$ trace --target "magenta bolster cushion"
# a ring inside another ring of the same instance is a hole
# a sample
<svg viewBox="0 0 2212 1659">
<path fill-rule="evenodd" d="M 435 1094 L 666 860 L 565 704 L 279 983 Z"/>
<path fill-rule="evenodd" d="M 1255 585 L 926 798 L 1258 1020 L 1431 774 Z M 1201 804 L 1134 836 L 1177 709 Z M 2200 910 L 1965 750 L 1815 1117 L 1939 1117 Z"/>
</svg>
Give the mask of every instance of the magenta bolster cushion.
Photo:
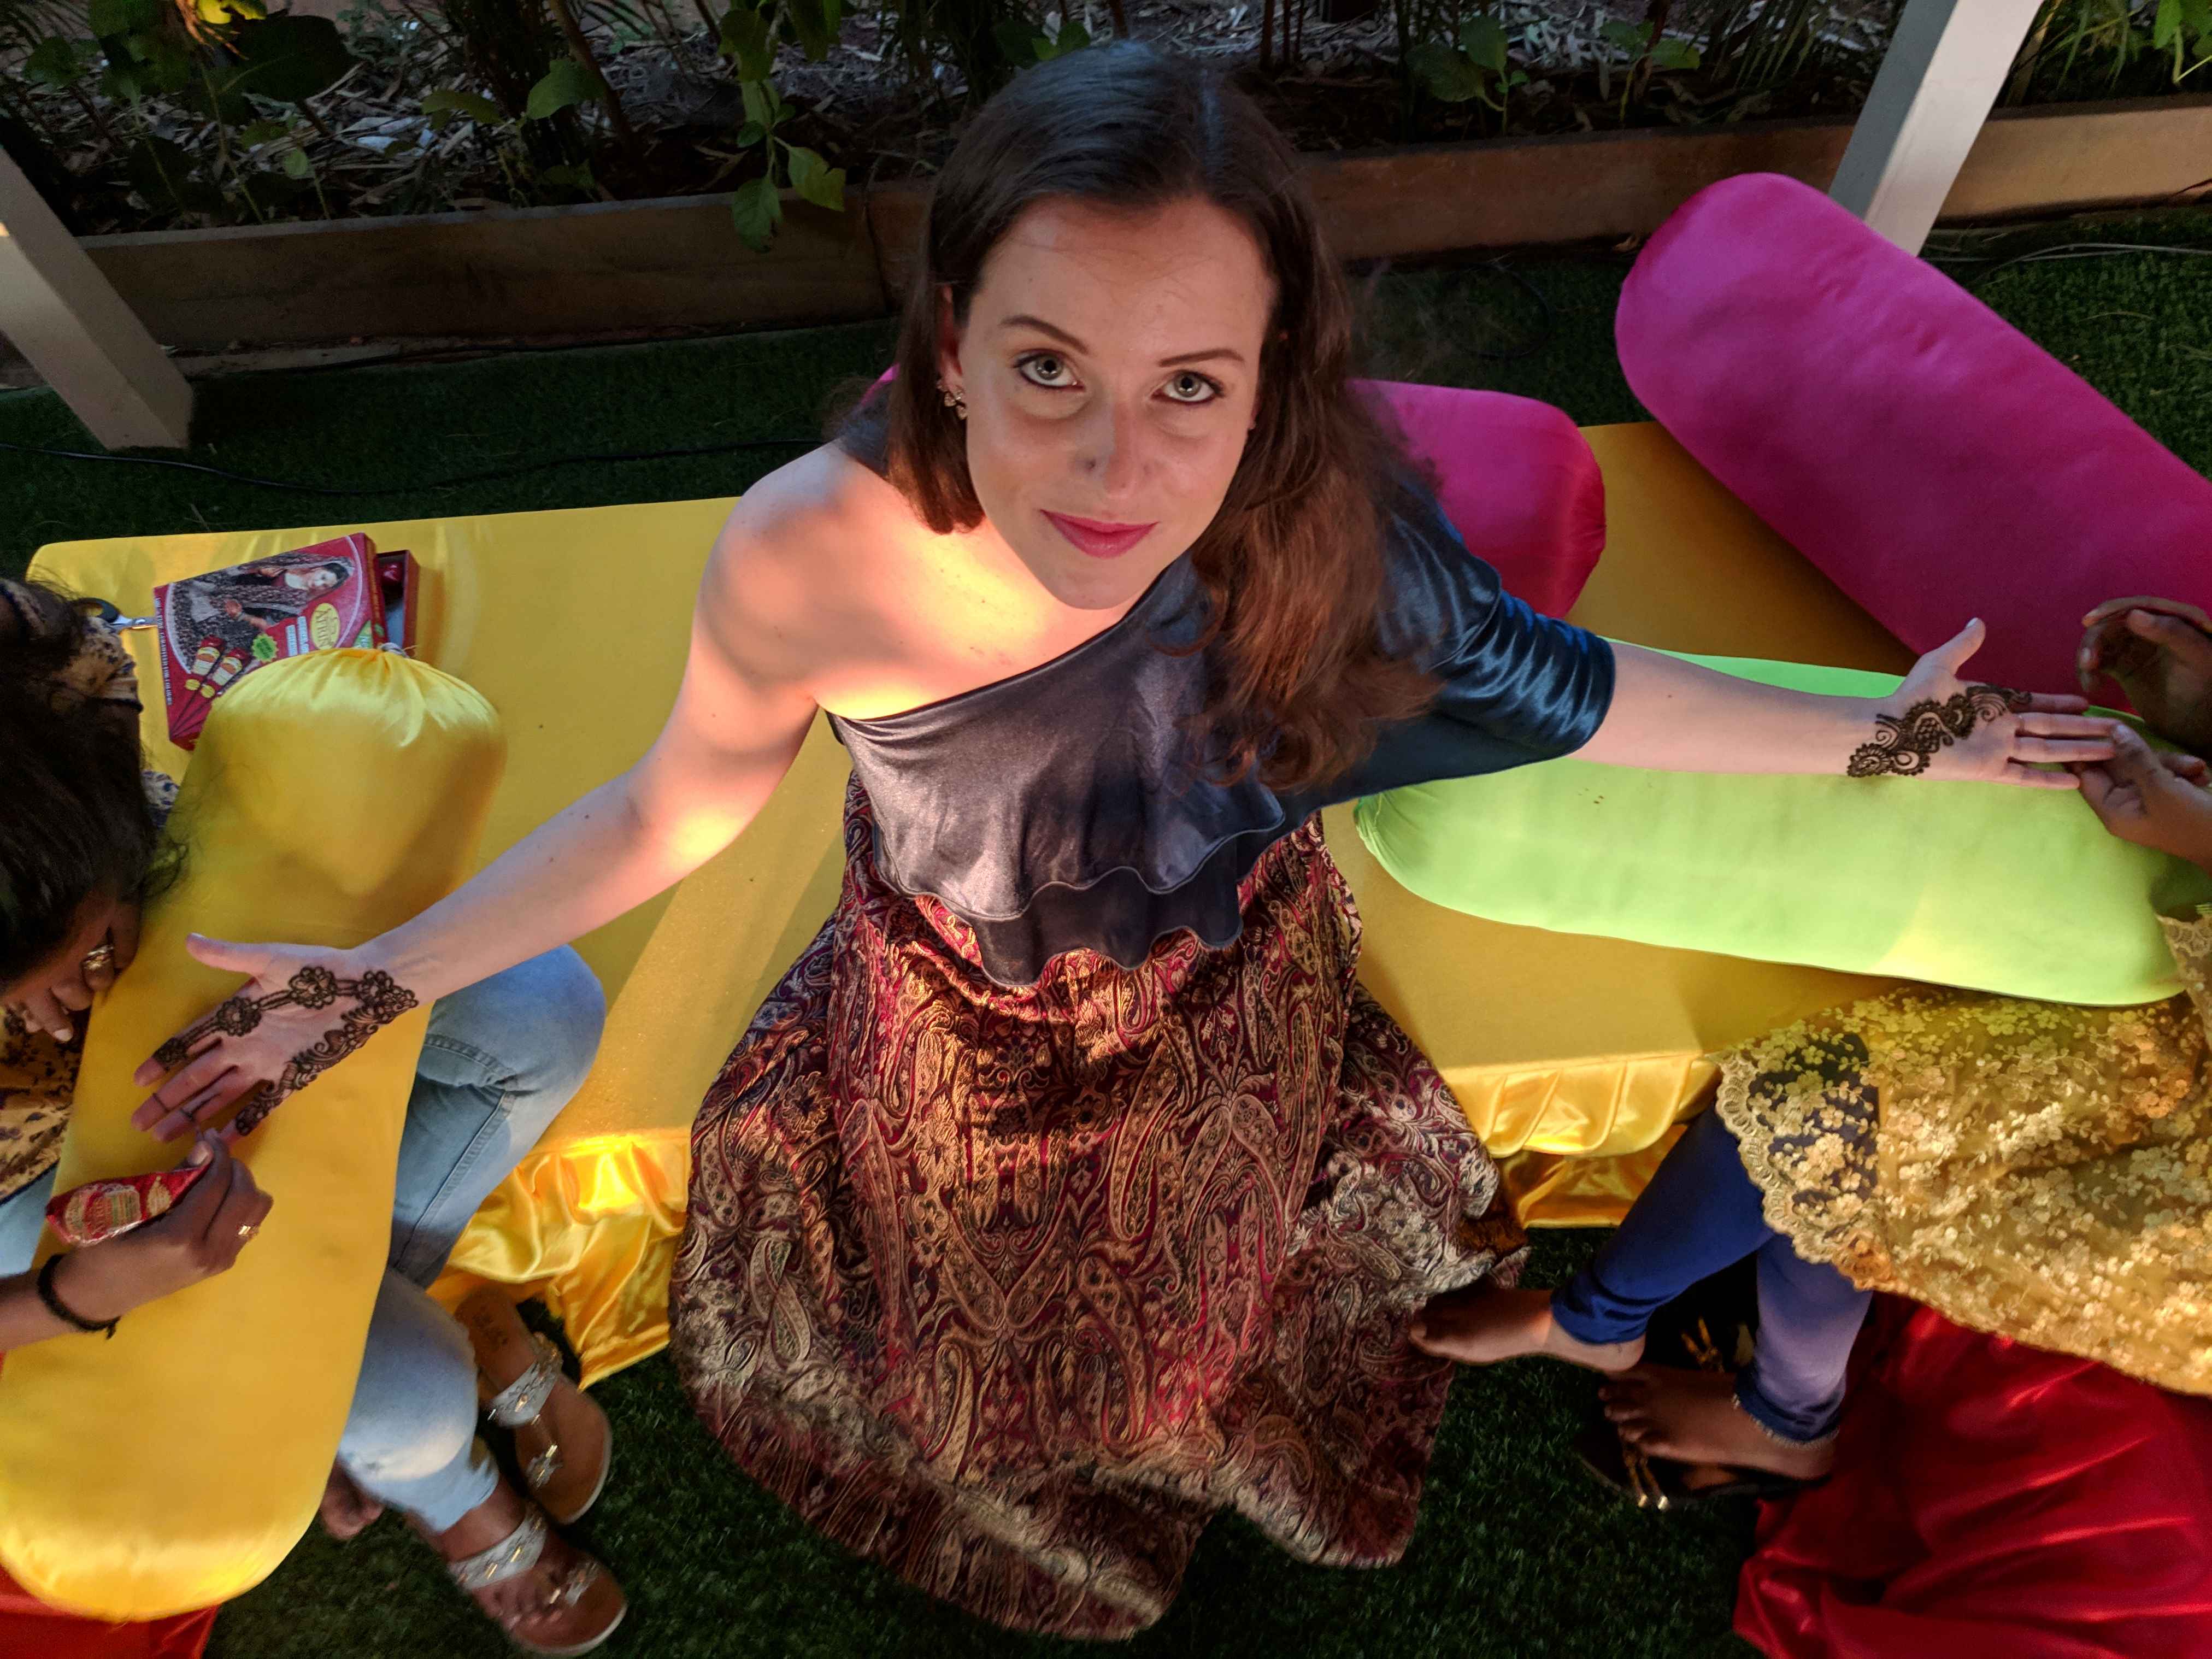
<svg viewBox="0 0 2212 1659">
<path fill-rule="evenodd" d="M 1505 588 L 1545 615 L 1564 616 L 1579 595 L 1603 549 L 1606 530 L 1603 483 L 1595 457 L 1567 414 L 1540 401 L 1505 393 L 1377 380 L 1360 380 L 1352 384 L 1377 398 L 1413 456 L 1429 468 L 1437 484 L 1440 505 L 1471 552 L 1496 568 Z"/>
<path fill-rule="evenodd" d="M 1618 350 L 1631 387 L 1659 422 L 1719 480 L 1905 643 L 1918 652 L 1942 643 L 1977 615 L 1989 624 L 1989 641 L 1970 667 L 1974 678 L 2044 690 L 2069 690 L 2083 613 L 2107 598 L 2153 593 L 2212 607 L 2212 483 L 2170 453 L 2081 380 L 1936 270 L 1905 253 L 1814 190 L 1780 176 L 1750 173 L 1707 187 L 1675 212 L 1649 242 L 1626 282 L 1617 315 Z"/>
</svg>

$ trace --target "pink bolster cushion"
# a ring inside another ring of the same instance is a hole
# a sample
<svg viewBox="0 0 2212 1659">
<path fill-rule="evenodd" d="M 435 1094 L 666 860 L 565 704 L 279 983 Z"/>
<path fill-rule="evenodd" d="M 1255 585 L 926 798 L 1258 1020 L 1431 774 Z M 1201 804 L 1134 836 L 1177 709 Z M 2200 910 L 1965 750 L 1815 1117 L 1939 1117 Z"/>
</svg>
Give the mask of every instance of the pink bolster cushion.
<svg viewBox="0 0 2212 1659">
<path fill-rule="evenodd" d="M 1603 483 L 1595 458 L 1578 428 L 1563 410 L 1536 400 L 1504 393 L 1364 380 L 1353 385 L 1378 398 L 1414 458 L 1427 466 L 1437 485 L 1440 506 L 1472 553 L 1495 567 L 1505 588 L 1545 615 L 1564 616 L 1579 595 L 1604 547 L 1606 527 Z"/>
<path fill-rule="evenodd" d="M 1924 652 L 1979 615 L 1990 638 L 1971 667 L 1975 678 L 2045 690 L 2070 690 L 2082 614 L 2107 598 L 2152 593 L 2212 606 L 2212 484 L 2160 446 L 2091 387 L 1942 274 L 1903 252 L 1813 189 L 1780 176 L 1752 173 L 1721 181 L 1689 199 L 1654 235 L 1626 281 L 1616 319 L 1619 353 L 1632 389 L 1690 453 L 1909 647 Z"/>
</svg>

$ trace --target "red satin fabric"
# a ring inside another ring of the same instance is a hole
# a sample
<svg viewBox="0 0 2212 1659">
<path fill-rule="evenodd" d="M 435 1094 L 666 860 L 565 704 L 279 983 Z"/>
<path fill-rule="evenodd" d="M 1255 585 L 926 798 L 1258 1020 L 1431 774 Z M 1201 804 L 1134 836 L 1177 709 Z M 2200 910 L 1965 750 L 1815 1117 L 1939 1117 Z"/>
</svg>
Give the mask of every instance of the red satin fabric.
<svg viewBox="0 0 2212 1659">
<path fill-rule="evenodd" d="M 0 1655 L 38 1656 L 40 1659 L 202 1659 L 219 1608 L 212 1607 L 152 1621 L 111 1623 L 83 1618 L 41 1604 L 0 1570 Z"/>
<path fill-rule="evenodd" d="M 1819 1489 L 1764 1508 L 1757 1549 L 1742 1572 L 1735 1628 L 1775 1659 L 2174 1659 L 2212 1654 L 2212 1400 L 2172 1395 L 2093 1363 L 1966 1331 L 1923 1308 L 1882 1297 L 1859 1345 L 1833 1477 Z"/>
</svg>

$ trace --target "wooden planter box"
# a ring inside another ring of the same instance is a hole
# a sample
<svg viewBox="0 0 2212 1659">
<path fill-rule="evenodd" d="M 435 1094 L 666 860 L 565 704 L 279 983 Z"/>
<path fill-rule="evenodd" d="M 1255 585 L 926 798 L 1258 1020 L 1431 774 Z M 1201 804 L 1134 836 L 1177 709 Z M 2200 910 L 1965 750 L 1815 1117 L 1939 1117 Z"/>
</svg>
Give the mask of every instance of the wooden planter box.
<svg viewBox="0 0 2212 1659">
<path fill-rule="evenodd" d="M 84 247 L 161 343 L 191 349 L 378 337 L 581 334 L 635 329 L 784 325 L 880 317 L 895 309 L 916 240 L 924 197 L 919 185 L 851 190 L 842 216 L 792 199 L 774 251 L 757 256 L 738 242 L 723 197 L 86 238 Z M 1427 146 L 1311 156 L 1307 165 L 1333 239 L 1348 260 L 1646 234 L 1698 188 L 1739 172 L 1778 172 L 1826 189 L 1849 140 L 1848 123 L 1787 121 Z M 1948 222 L 2190 199 L 2212 182 L 2212 95 L 2001 112 L 1987 125 L 1945 207 Z"/>
</svg>

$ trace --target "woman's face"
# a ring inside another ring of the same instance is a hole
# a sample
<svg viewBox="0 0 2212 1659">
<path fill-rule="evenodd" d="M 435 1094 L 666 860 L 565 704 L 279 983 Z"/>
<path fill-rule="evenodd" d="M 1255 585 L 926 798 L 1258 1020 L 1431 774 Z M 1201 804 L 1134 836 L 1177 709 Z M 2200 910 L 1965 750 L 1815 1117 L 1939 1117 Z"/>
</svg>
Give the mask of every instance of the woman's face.
<svg viewBox="0 0 2212 1659">
<path fill-rule="evenodd" d="M 1196 198 L 1139 214 L 1109 212 L 1073 202 L 1046 202 L 1029 210 L 988 256 L 963 329 L 954 325 L 948 295 L 940 312 L 940 374 L 967 398 L 966 444 L 970 475 L 990 526 L 1054 598 L 1080 610 L 1124 608 L 1207 528 L 1225 497 L 1254 421 L 1261 345 L 1273 308 L 1274 285 L 1257 243 L 1238 219 Z"/>
</svg>

